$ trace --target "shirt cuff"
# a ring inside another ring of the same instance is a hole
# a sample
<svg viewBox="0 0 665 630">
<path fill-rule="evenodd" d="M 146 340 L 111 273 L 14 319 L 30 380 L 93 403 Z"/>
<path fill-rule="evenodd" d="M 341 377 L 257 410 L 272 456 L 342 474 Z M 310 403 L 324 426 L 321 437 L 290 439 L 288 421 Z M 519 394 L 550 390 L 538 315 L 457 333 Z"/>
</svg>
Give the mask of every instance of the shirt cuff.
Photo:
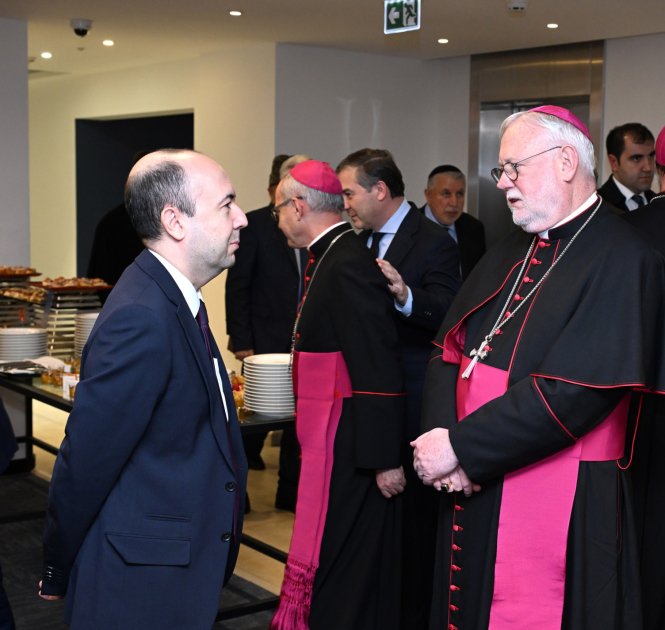
<svg viewBox="0 0 665 630">
<path fill-rule="evenodd" d="M 401 305 L 395 300 L 394 304 L 397 311 L 405 317 L 409 317 L 412 312 L 413 296 L 410 287 L 407 286 L 407 293 L 408 291 L 407 299 L 404 305 Z"/>
</svg>

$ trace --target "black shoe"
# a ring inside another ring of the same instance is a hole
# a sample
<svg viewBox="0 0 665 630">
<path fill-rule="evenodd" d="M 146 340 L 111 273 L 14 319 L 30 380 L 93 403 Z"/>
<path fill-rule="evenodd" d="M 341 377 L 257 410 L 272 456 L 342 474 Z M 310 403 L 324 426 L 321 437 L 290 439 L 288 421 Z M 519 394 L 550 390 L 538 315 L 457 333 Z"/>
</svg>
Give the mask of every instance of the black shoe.
<svg viewBox="0 0 665 630">
<path fill-rule="evenodd" d="M 252 470 L 265 470 L 266 466 L 265 463 L 260 455 L 248 458 L 248 468 Z"/>
</svg>

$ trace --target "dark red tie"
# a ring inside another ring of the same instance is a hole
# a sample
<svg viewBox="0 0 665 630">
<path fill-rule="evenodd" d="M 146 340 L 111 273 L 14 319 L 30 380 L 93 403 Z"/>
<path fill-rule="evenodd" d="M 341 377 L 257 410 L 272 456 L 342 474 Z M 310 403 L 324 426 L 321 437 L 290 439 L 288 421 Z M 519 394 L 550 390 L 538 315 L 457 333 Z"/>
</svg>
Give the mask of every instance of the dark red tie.
<svg viewBox="0 0 665 630">
<path fill-rule="evenodd" d="M 200 305 L 196 316 L 196 320 L 201 331 L 209 356 L 214 364 L 214 357 L 210 340 L 211 335 L 206 307 L 204 302 L 200 299 Z"/>
</svg>

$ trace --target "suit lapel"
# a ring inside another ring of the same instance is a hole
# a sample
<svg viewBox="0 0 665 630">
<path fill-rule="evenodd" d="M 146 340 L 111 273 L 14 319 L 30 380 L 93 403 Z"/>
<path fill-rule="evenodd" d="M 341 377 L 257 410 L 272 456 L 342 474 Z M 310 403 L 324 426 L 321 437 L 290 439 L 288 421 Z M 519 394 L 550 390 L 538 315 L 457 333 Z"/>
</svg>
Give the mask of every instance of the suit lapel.
<svg viewBox="0 0 665 630">
<path fill-rule="evenodd" d="M 235 471 L 236 467 L 227 434 L 227 421 L 222 402 L 220 398 L 221 395 L 214 368 L 207 351 L 201 332 L 186 303 L 178 305 L 177 315 L 200 371 L 208 393 L 211 426 L 219 448 L 231 469 Z M 225 398 L 229 416 L 229 425 L 235 418 L 235 407 L 228 379 L 221 356 L 212 336 L 211 341 L 214 354 L 218 360 Z"/>
<path fill-rule="evenodd" d="M 208 392 L 211 426 L 221 452 L 231 470 L 235 470 L 232 448 L 237 449 L 236 445 L 231 445 L 227 436 L 226 418 L 214 369 L 207 352 L 201 332 L 179 288 L 171 276 L 161 263 L 149 252 L 149 251 L 145 250 L 136 258 L 136 264 L 154 279 L 166 296 L 174 305 L 176 309 L 176 315 L 182 328 L 185 337 L 192 351 Z M 225 397 L 229 414 L 229 422 L 233 429 L 237 430 L 237 422 L 233 422 L 236 413 L 226 371 L 218 349 L 212 338 L 214 353 L 218 360 L 223 384 L 226 383 L 225 390 Z"/>
<path fill-rule="evenodd" d="M 398 268 L 406 256 L 414 245 L 414 234 L 416 233 L 419 219 L 418 211 L 411 208 L 403 220 L 387 250 L 384 257 L 393 267 Z"/>
</svg>

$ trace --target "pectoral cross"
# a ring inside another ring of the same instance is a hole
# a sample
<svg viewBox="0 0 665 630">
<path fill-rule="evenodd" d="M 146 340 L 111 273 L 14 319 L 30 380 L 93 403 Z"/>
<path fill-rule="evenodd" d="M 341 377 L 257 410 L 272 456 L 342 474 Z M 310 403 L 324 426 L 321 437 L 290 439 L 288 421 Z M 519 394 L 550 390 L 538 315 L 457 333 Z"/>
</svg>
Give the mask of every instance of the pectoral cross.
<svg viewBox="0 0 665 630">
<path fill-rule="evenodd" d="M 490 349 L 488 344 L 491 339 L 491 335 L 486 336 L 477 349 L 473 349 L 470 354 L 473 358 L 465 370 L 462 375 L 462 379 L 468 380 L 477 362 L 486 358 Z"/>
</svg>

